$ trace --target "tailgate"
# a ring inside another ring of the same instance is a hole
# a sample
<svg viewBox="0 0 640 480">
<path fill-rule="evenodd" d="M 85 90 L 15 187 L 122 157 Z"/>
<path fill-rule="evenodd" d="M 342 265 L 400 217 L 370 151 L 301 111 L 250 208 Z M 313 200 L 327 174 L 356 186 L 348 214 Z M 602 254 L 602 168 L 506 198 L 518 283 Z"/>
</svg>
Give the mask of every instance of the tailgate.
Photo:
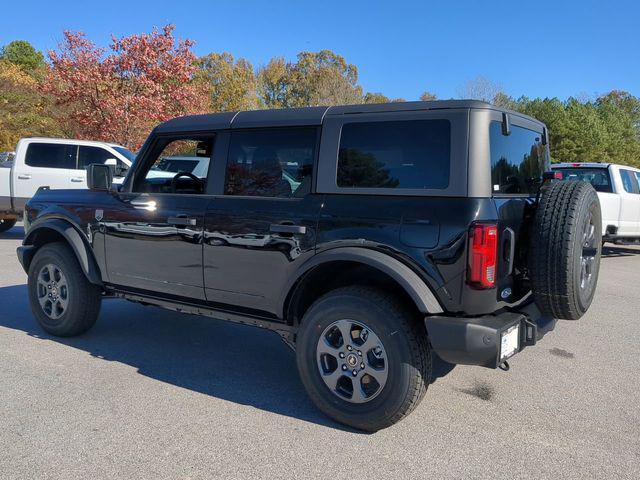
<svg viewBox="0 0 640 480">
<path fill-rule="evenodd" d="M 0 211 L 11 211 L 13 208 L 12 201 L 11 182 L 11 178 L 12 168 L 0 167 Z"/>
</svg>

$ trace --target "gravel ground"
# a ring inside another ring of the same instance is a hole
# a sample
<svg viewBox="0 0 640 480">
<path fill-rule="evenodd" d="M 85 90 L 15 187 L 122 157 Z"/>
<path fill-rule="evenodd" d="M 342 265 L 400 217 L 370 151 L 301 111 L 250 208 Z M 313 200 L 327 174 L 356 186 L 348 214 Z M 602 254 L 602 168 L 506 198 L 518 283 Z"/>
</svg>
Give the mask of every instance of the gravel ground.
<svg viewBox="0 0 640 480">
<path fill-rule="evenodd" d="M 295 368 L 293 353 L 273 333 L 115 300 L 106 301 L 96 328 L 81 337 L 66 339 L 51 338 L 38 328 L 27 304 L 25 278 L 14 253 L 22 238 L 22 227 L 0 235 L 0 478 L 81 478 L 328 478 L 530 478 L 640 478 L 640 340 L 640 248 L 606 247 L 596 299 L 587 316 L 578 322 L 562 322 L 542 342 L 513 358 L 510 373 L 472 367 L 436 366 L 438 374 L 419 408 L 403 422 L 375 434 L 363 434 L 337 425 L 318 412 L 306 396 Z"/>
</svg>

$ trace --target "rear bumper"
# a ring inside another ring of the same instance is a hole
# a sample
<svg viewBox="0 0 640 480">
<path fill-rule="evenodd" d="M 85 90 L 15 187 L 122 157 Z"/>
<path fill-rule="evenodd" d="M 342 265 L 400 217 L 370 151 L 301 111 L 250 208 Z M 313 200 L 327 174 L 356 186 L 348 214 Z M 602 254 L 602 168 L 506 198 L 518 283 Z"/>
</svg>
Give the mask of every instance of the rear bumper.
<svg viewBox="0 0 640 480">
<path fill-rule="evenodd" d="M 491 368 L 496 368 L 508 358 L 528 347 L 533 345 L 555 327 L 556 320 L 542 316 L 533 301 L 526 306 L 513 311 L 505 311 L 498 314 L 475 317 L 430 316 L 425 318 L 425 323 L 432 348 L 443 361 L 455 364 L 476 365 Z M 514 352 L 505 357 L 501 351 L 502 336 L 514 326 L 519 327 L 519 336 L 517 348 Z"/>
</svg>

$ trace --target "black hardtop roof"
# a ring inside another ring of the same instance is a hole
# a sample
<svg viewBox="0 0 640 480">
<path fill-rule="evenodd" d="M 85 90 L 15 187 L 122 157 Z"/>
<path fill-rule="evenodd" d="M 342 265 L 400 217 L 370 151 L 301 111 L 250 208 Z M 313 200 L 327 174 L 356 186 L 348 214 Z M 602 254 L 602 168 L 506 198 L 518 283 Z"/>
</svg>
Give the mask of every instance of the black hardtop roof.
<svg viewBox="0 0 640 480">
<path fill-rule="evenodd" d="M 167 121 L 157 126 L 155 131 L 159 133 L 189 131 L 216 130 L 234 128 L 246 128 L 288 126 L 321 125 L 325 116 L 341 115 L 363 113 L 374 113 L 408 111 L 473 108 L 474 109 L 489 109 L 501 111 L 528 118 L 540 124 L 540 122 L 523 114 L 498 107 L 486 102 L 475 100 L 437 100 L 431 101 L 398 102 L 377 104 L 365 104 L 338 106 L 326 106 L 228 112 L 178 117 Z"/>
</svg>

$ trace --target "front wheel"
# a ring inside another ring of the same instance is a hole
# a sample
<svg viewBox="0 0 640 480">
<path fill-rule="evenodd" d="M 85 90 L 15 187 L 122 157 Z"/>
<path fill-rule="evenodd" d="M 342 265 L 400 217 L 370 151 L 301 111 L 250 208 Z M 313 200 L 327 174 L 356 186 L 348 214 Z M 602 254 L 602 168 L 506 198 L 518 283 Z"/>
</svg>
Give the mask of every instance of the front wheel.
<svg viewBox="0 0 640 480">
<path fill-rule="evenodd" d="M 419 319 L 402 307 L 395 297 L 373 289 L 362 287 L 346 287 L 328 293 L 315 302 L 304 315 L 296 344 L 297 362 L 300 375 L 308 394 L 319 409 L 338 422 L 366 431 L 376 431 L 394 424 L 414 410 L 425 394 L 431 376 L 431 356 L 425 328 Z"/>
<path fill-rule="evenodd" d="M 84 275 L 74 254 L 65 243 L 52 243 L 41 247 L 36 253 L 29 267 L 28 280 L 28 290 L 31 309 L 40 326 L 47 332 L 53 335 L 65 337 L 78 335 L 90 329 L 95 323 L 99 313 L 101 302 L 101 291 L 99 287 L 90 283 Z"/>
</svg>

